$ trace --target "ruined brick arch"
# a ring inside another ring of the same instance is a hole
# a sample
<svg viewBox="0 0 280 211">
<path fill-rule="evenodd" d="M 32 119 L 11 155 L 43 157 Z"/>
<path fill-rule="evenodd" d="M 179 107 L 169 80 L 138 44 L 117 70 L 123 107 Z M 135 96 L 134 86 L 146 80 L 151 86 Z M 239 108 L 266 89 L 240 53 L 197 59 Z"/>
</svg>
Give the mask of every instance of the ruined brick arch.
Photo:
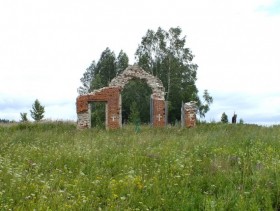
<svg viewBox="0 0 280 211">
<path fill-rule="evenodd" d="M 117 76 L 110 82 L 109 87 L 116 86 L 121 88 L 121 91 L 127 83 L 134 78 L 143 79 L 152 90 L 153 99 L 154 98 L 164 100 L 164 95 L 165 95 L 164 91 L 164 87 L 160 79 L 148 73 L 138 66 L 136 65 L 132 65 L 134 66 L 128 66 L 121 74 Z"/>
<path fill-rule="evenodd" d="M 144 71 L 143 69 L 136 65 L 132 65 L 134 66 L 129 66 L 119 75 L 113 79 L 110 83 L 108 87 L 105 87 L 98 90 L 95 90 L 91 93 L 79 96 L 76 103 L 77 109 L 78 120 L 77 125 L 78 128 L 90 128 L 90 102 L 106 102 L 106 128 L 109 129 L 120 128 L 122 124 L 121 107 L 121 92 L 127 83 L 134 78 L 144 79 L 149 87 L 151 87 L 152 91 L 151 99 L 152 113 L 152 122 L 151 122 L 154 127 L 161 127 L 165 126 L 166 121 L 165 114 L 165 103 L 164 96 L 165 94 L 163 85 L 161 81 L 156 77 Z"/>
</svg>

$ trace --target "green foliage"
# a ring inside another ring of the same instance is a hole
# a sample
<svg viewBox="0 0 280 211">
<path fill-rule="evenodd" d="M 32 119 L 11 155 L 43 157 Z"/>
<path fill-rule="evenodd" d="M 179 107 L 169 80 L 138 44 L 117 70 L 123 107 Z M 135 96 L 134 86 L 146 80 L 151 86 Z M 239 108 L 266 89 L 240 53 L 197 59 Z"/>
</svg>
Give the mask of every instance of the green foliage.
<svg viewBox="0 0 280 211">
<path fill-rule="evenodd" d="M 35 121 L 39 121 L 43 119 L 44 118 L 44 114 L 45 110 L 44 111 L 44 106 L 41 105 L 38 99 L 37 98 L 32 106 L 32 110 L 30 110 L 31 116 Z"/>
<path fill-rule="evenodd" d="M 121 50 L 116 59 L 115 53 L 108 48 L 106 48 L 101 54 L 101 55 L 97 63 L 94 61 L 92 61 L 91 65 L 88 67 L 80 80 L 82 84 L 83 85 L 78 88 L 78 93 L 81 94 L 85 94 L 97 89 L 107 86 L 110 81 L 118 74 L 122 72 L 128 65 L 128 56 Z"/>
<path fill-rule="evenodd" d="M 94 78 L 95 74 L 96 65 L 95 61 L 93 61 L 90 66 L 86 69 L 86 71 L 83 75 L 83 76 L 80 80 L 82 84 L 83 85 L 79 87 L 78 90 L 77 90 L 79 94 L 85 94 L 90 92 L 91 90 L 91 84 Z"/>
<path fill-rule="evenodd" d="M 92 127 L 106 128 L 105 127 L 105 108 L 106 104 L 101 102 L 93 102 L 95 103 L 91 103 L 91 123 Z"/>
<path fill-rule="evenodd" d="M 138 79 L 133 79 L 125 86 L 122 92 L 122 116 L 125 121 L 130 119 L 129 118 L 130 114 L 131 116 L 131 107 L 134 102 L 136 103 L 139 114 L 139 119 L 141 119 L 141 122 L 145 123 L 149 123 L 150 119 L 150 97 L 152 93 L 152 91 L 145 81 Z"/>
<path fill-rule="evenodd" d="M 104 86 L 101 80 L 100 74 L 96 74 L 94 78 L 92 79 L 91 83 L 92 91 L 95 89 L 99 89 L 103 87 L 104 87 Z"/>
<path fill-rule="evenodd" d="M 121 130 L 111 131 L 96 129 L 81 131 L 72 123 L 56 122 L 52 123 L 22 123 L 8 127 L 0 125 L 0 210 L 173 210 L 280 210 L 279 194 L 280 186 L 279 180 L 280 170 L 280 144 L 279 140 L 280 126 L 262 127 L 253 125 L 209 124 L 202 124 L 190 130 L 173 127 L 161 129 L 151 129 L 147 126 L 142 126 L 140 133 L 135 133 L 134 126 L 128 126 Z"/>
<path fill-rule="evenodd" d="M 228 117 L 224 111 L 221 117 L 221 122 L 224 123 L 228 123 Z"/>
<path fill-rule="evenodd" d="M 28 113 L 20 113 L 21 118 L 21 122 L 27 122 L 28 121 L 27 114 Z"/>
<path fill-rule="evenodd" d="M 140 115 L 138 107 L 136 102 L 134 101 L 133 101 L 130 107 L 130 111 L 129 120 L 130 123 L 136 123 L 140 121 Z"/>
<path fill-rule="evenodd" d="M 117 75 L 121 73 L 127 68 L 129 61 L 127 54 L 121 50 L 117 58 L 116 63 L 116 71 Z"/>
<path fill-rule="evenodd" d="M 94 74 L 99 74 L 100 79 L 101 81 L 102 87 L 107 86 L 108 86 L 109 82 L 115 77 L 117 72 L 116 63 L 116 58 L 115 53 L 108 48 L 106 48 L 106 50 L 102 52 L 101 56 L 98 62 L 97 63 L 96 69 L 94 70 Z M 95 87 L 91 87 L 91 90 L 96 89 Z M 95 78 L 94 76 L 93 78 Z"/>
<path fill-rule="evenodd" d="M 199 100 L 199 105 L 198 107 L 200 116 L 203 117 L 205 117 L 205 115 L 210 109 L 210 104 L 214 103 L 213 102 L 213 99 L 208 92 L 208 90 L 204 90 L 204 92 L 203 96 L 204 102 L 201 103 Z"/>
</svg>

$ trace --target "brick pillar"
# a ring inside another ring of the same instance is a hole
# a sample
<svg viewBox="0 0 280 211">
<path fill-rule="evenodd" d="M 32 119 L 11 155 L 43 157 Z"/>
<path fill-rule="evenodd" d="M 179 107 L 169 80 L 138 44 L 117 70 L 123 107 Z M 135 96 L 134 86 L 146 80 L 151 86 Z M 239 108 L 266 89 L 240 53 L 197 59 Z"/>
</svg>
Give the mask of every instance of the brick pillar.
<svg viewBox="0 0 280 211">
<path fill-rule="evenodd" d="M 185 117 L 185 126 L 188 128 L 195 127 L 196 125 L 196 112 L 197 110 L 196 106 L 196 102 L 190 101 L 192 102 L 185 103 L 184 107 Z"/>
<path fill-rule="evenodd" d="M 156 127 L 164 127 L 165 125 L 165 101 L 163 100 L 153 99 L 153 126 Z"/>
<path fill-rule="evenodd" d="M 77 110 L 77 114 L 78 118 L 77 127 L 81 129 L 86 128 L 90 128 L 91 126 L 90 122 L 91 122 L 89 101 L 90 102 L 105 102 L 106 104 L 106 129 L 111 129 L 120 128 L 121 126 L 121 119 L 120 88 L 118 87 L 105 87 L 100 89 L 95 91 L 95 92 L 84 95 L 79 96 L 77 99 L 77 104 L 76 102 Z"/>
<path fill-rule="evenodd" d="M 121 123 L 120 125 L 121 119 L 121 109 L 119 105 L 119 101 L 117 100 L 109 100 L 107 105 L 107 120 L 108 126 L 107 124 L 107 129 L 116 129 L 121 127 Z"/>
<path fill-rule="evenodd" d="M 77 112 L 77 128 L 80 129 L 90 128 L 91 127 L 90 120 L 90 107 L 86 99 L 84 99 L 86 98 L 81 96 L 77 98 L 76 106 Z"/>
<path fill-rule="evenodd" d="M 108 125 L 107 124 L 106 129 L 116 129 L 121 127 L 120 120 L 121 122 L 121 116 L 120 97 L 120 92 L 119 88 L 109 88 L 107 92 L 108 97 L 106 115 L 107 120 L 106 121 Z"/>
</svg>

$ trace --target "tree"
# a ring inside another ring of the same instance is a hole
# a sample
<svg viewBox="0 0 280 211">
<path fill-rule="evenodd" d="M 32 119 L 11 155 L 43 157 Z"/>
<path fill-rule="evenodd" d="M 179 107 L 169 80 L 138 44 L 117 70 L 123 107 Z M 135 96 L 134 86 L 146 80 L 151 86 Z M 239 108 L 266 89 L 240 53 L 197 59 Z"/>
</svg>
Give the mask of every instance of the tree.
<svg viewBox="0 0 280 211">
<path fill-rule="evenodd" d="M 138 111 L 139 111 L 139 119 L 141 119 L 141 122 L 145 123 L 149 123 L 150 119 L 150 97 L 152 93 L 152 91 L 145 81 L 138 79 L 133 79 L 125 86 L 122 92 L 122 116 L 124 120 L 128 120 L 131 115 L 132 110 L 131 109 L 133 103 L 136 103 Z"/>
<path fill-rule="evenodd" d="M 32 110 L 30 110 L 31 114 L 31 116 L 35 121 L 39 121 L 43 119 L 44 118 L 44 114 L 45 110 L 44 111 L 44 106 L 41 105 L 38 99 L 37 98 L 32 106 Z"/>
<path fill-rule="evenodd" d="M 116 58 L 115 53 L 108 48 L 106 48 L 102 53 L 100 58 L 98 62 L 95 70 L 95 74 L 99 74 L 101 81 L 101 82 L 103 85 L 104 86 L 108 86 L 109 82 L 116 76 Z"/>
<path fill-rule="evenodd" d="M 126 53 L 123 52 L 123 50 L 121 50 L 117 58 L 116 63 L 116 73 L 117 75 L 121 73 L 128 67 L 129 59 Z"/>
<path fill-rule="evenodd" d="M 228 117 L 224 111 L 221 117 L 221 122 L 224 123 L 228 123 Z"/>
<path fill-rule="evenodd" d="M 140 121 L 140 115 L 138 107 L 136 102 L 134 101 L 133 101 L 130 107 L 130 111 L 129 120 L 130 123 L 135 123 L 136 125 L 137 121 Z"/>
<path fill-rule="evenodd" d="M 198 110 L 199 108 L 199 113 L 201 117 L 205 117 L 205 115 L 210 109 L 210 104 L 214 103 L 213 102 L 213 99 L 208 92 L 208 90 L 204 90 L 203 98 L 204 100 L 201 104 L 200 98 L 198 103 L 199 105 Z"/>
<path fill-rule="evenodd" d="M 106 48 L 101 54 L 101 55 L 97 63 L 93 60 L 90 66 L 88 67 L 80 80 L 82 84 L 83 85 L 78 88 L 78 93 L 81 94 L 86 94 L 92 92 L 93 90 L 108 86 L 109 82 L 118 74 L 122 72 L 128 65 L 128 57 L 126 53 L 125 53 L 121 50 L 116 59 L 115 53 L 108 48 Z"/>
<path fill-rule="evenodd" d="M 83 85 L 78 88 L 78 92 L 80 95 L 83 94 L 89 93 L 91 90 L 91 85 L 94 78 L 95 74 L 94 74 L 96 67 L 95 61 L 92 61 L 91 65 L 88 67 L 83 75 L 83 76 L 80 80 L 82 84 Z"/>
<path fill-rule="evenodd" d="M 204 103 L 199 99 L 198 90 L 195 84 L 196 80 L 196 71 L 198 66 L 192 62 L 194 57 L 190 49 L 185 47 L 186 41 L 186 37 L 181 37 L 182 30 L 178 27 L 174 28 L 170 28 L 167 32 L 160 27 L 156 32 L 152 30 L 148 30 L 146 34 L 143 38 L 135 54 L 138 64 L 147 71 L 156 76 L 162 81 L 166 92 L 166 100 L 169 101 L 169 121 L 174 122 L 180 119 L 181 102 L 197 101 L 198 109 L 200 115 L 204 116 L 209 109 L 209 105 L 214 101 L 207 91 L 204 99 Z"/>
<path fill-rule="evenodd" d="M 99 89 L 103 87 L 108 86 L 109 82 L 118 74 L 122 72 L 128 65 L 128 55 L 121 50 L 116 58 L 115 53 L 108 48 L 106 48 L 101 54 L 98 61 L 92 61 L 91 65 L 88 67 L 80 80 L 82 84 L 78 89 L 78 94 L 86 94 L 91 92 L 94 90 Z M 99 126 L 103 127 L 105 119 L 105 103 L 92 103 L 91 110 L 91 122 L 92 126 Z"/>
<path fill-rule="evenodd" d="M 93 102 L 95 103 L 91 103 L 91 124 L 94 128 L 95 127 L 105 128 L 105 108 L 106 104 L 102 102 Z"/>
<path fill-rule="evenodd" d="M 21 118 L 21 122 L 27 122 L 28 121 L 27 114 L 28 113 L 20 113 Z"/>
</svg>

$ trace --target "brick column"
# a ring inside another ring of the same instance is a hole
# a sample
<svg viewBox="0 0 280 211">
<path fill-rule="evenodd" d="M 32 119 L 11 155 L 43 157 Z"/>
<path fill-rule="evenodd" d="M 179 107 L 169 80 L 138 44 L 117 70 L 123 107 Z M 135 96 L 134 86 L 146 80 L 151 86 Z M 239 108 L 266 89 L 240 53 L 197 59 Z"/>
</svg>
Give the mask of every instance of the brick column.
<svg viewBox="0 0 280 211">
<path fill-rule="evenodd" d="M 165 125 L 165 102 L 164 100 L 154 99 L 153 100 L 153 126 L 156 127 L 164 127 Z"/>
<path fill-rule="evenodd" d="M 190 101 L 192 102 L 185 103 L 184 107 L 185 117 L 185 126 L 188 128 L 195 127 L 196 125 L 196 112 L 197 110 L 196 106 L 196 102 Z"/>
<path fill-rule="evenodd" d="M 119 100 L 113 99 L 114 100 L 109 100 L 107 106 L 107 120 L 108 126 L 107 124 L 107 129 L 116 129 L 121 127 L 121 123 L 120 125 L 121 119 L 121 109 L 119 105 Z"/>
<path fill-rule="evenodd" d="M 77 113 L 77 128 L 80 129 L 90 128 L 91 127 L 90 114 L 90 107 L 87 100 L 86 101 L 86 97 L 80 96 L 77 99 L 76 105 Z"/>
</svg>

